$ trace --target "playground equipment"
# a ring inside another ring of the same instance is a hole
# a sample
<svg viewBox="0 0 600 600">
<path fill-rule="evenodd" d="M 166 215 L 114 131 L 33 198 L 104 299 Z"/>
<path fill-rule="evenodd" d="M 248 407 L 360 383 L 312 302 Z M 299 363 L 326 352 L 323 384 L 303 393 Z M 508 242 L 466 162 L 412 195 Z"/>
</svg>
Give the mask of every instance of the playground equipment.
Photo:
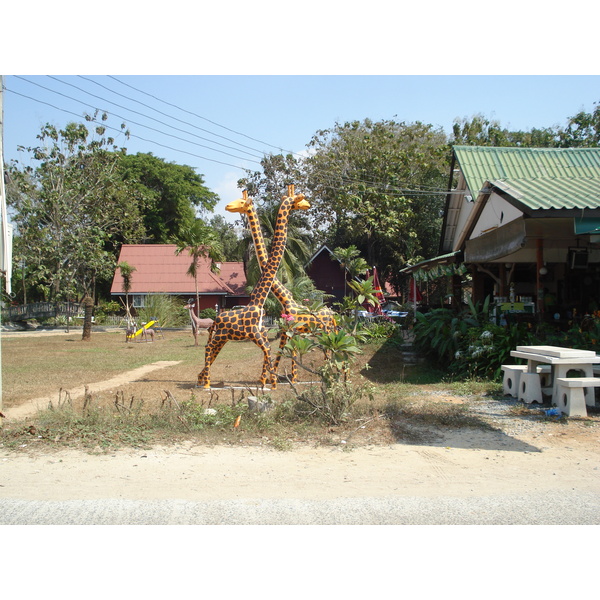
<svg viewBox="0 0 600 600">
<path fill-rule="evenodd" d="M 126 332 L 126 342 L 133 341 L 141 341 L 148 342 L 148 336 L 150 336 L 150 341 L 154 341 L 155 335 L 157 338 L 164 338 L 162 328 L 157 320 L 152 320 L 146 323 L 143 323 L 141 328 L 136 329 L 137 325 L 135 322 L 131 322 L 130 326 L 127 327 Z M 138 340 L 135 339 L 139 336 Z"/>
</svg>

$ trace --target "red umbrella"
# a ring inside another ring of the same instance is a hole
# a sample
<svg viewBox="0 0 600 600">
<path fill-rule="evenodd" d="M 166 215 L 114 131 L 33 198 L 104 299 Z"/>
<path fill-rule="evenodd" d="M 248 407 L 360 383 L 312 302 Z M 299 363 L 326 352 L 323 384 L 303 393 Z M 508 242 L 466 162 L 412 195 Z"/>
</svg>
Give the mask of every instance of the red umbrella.
<svg viewBox="0 0 600 600">
<path fill-rule="evenodd" d="M 414 277 L 410 279 L 409 290 L 409 301 L 416 302 L 420 302 L 422 299 L 422 295 L 415 283 Z"/>
<path fill-rule="evenodd" d="M 369 308 L 370 312 L 377 314 L 382 314 L 381 305 L 385 303 L 385 299 L 382 288 L 379 281 L 376 267 L 373 267 L 373 286 L 375 295 L 380 303 L 376 307 Z"/>
</svg>

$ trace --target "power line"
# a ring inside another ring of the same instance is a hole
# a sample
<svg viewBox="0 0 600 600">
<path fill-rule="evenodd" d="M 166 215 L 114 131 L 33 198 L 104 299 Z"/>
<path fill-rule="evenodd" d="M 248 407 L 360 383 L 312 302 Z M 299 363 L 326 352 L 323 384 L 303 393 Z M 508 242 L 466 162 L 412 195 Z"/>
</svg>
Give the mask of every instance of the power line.
<svg viewBox="0 0 600 600">
<path fill-rule="evenodd" d="M 65 85 L 67 85 L 85 93 L 93 97 L 123 109 L 150 119 L 166 126 L 206 141 L 217 144 L 221 146 L 235 150 L 237 149 L 203 137 L 172 126 L 164 122 L 134 110 L 100 97 L 70 83 L 61 80 L 51 76 L 48 77 Z M 115 113 L 112 114 L 117 117 L 128 121 L 134 124 L 156 131 L 161 134 L 170 136 L 185 142 L 205 147 L 217 152 L 221 152 L 219 150 L 181 138 L 177 136 L 158 130 L 146 125 L 133 121 Z M 93 106 L 75 98 L 69 96 L 65 96 L 87 106 Z M 251 154 L 242 150 L 240 151 L 260 159 L 261 155 Z M 46 89 L 55 93 L 60 93 L 43 86 Z M 241 158 L 239 157 L 233 156 L 236 158 Z"/>
<path fill-rule="evenodd" d="M 190 141 L 175 135 L 160 130 L 152 127 L 127 118 L 122 116 L 115 113 L 110 113 L 114 116 L 120 119 L 124 119 L 130 123 L 137 125 L 143 128 L 151 130 L 163 135 L 177 139 L 186 143 L 206 148 L 212 151 L 227 155 L 240 160 L 249 160 L 243 157 L 237 156 L 221 150 L 216 149 L 206 145 L 195 142 Z M 58 95 L 62 96 L 70 100 L 72 100 L 95 110 L 102 110 L 96 106 L 89 104 L 71 96 L 62 93 L 47 87 L 35 82 L 31 81 L 19 76 L 14 76 L 20 79 L 34 85 Z M 250 161 L 255 163 L 260 164 L 258 161 Z"/>
<path fill-rule="evenodd" d="M 158 113 L 169 118 L 194 128 L 203 131 L 212 135 L 226 140 L 245 148 L 264 154 L 261 150 L 242 144 L 224 136 L 215 133 L 183 120 L 163 112 L 151 106 L 140 101 L 120 93 L 90 78 L 79 75 L 78 77 L 90 82 L 108 91 L 133 102 L 137 103 Z"/>
<path fill-rule="evenodd" d="M 392 186 L 387 183 L 350 177 L 341 175 L 341 179 L 347 184 L 366 186 L 367 190 L 383 192 L 395 197 L 410 196 L 421 196 L 444 195 L 464 192 L 450 192 L 446 189 L 423 186 L 419 189 L 404 188 L 400 186 Z M 130 137 L 205 160 L 233 167 L 248 173 L 248 169 L 213 159 L 147 139 L 135 134 L 130 134 Z M 203 147 L 240 160 L 247 160 L 256 164 L 260 162 L 244 158 L 164 132 L 158 129 L 133 121 L 128 121 L 134 124 L 146 129 L 177 139 L 186 143 Z M 167 117 L 230 141 L 236 143 L 235 141 L 198 127 L 162 112 L 152 107 L 115 91 L 86 77 L 78 76 L 124 98 L 138 103 Z M 51 79 L 74 88 L 96 98 L 150 119 L 168 127 L 172 126 L 158 119 L 116 103 L 91 93 L 73 84 L 61 80 L 55 77 L 47 76 Z M 119 80 L 114 77 L 108 76 L 112 79 L 143 94 L 147 95 L 159 101 L 212 123 L 218 126 L 263 144 L 272 145 L 250 137 L 169 103 Z M 97 107 L 86 103 L 80 100 L 19 76 L 14 77 L 91 108 L 97 109 Z M 51 104 L 11 90 L 6 90 L 11 92 L 70 114 L 79 115 Z M 329 189 L 335 189 L 340 180 L 329 177 L 329 182 L 321 178 L 322 185 Z M 227 148 L 231 147 L 188 132 L 179 128 L 173 127 L 179 131 Z M 115 117 L 128 120 L 120 115 L 114 114 Z M 239 150 L 251 156 L 257 156 L 247 152 Z M 116 128 L 109 127 L 117 132 Z M 247 146 L 242 146 L 255 150 Z"/>
<path fill-rule="evenodd" d="M 108 77 L 138 92 L 148 96 L 158 101 L 201 119 L 206 121 L 214 125 L 241 136 L 264 145 L 269 146 L 283 152 L 283 148 L 257 139 L 237 131 L 215 122 L 207 118 L 182 108 L 174 104 L 168 102 L 149 93 L 139 89 L 125 82 L 124 82 L 113 76 L 108 75 Z M 297 154 L 289 150 L 285 152 L 295 155 Z"/>
<path fill-rule="evenodd" d="M 183 150 L 171 147 L 161 143 L 133 134 L 129 134 L 130 137 L 163 147 L 181 153 L 186 154 L 212 162 L 239 169 L 243 171 L 248 171 L 245 168 L 232 164 L 202 156 Z M 45 101 L 40 100 L 10 89 L 5 86 L 4 90 L 16 95 L 23 97 L 38 103 L 43 104 L 60 111 L 81 118 L 81 115 L 57 106 Z M 109 125 L 102 125 L 107 128 L 122 133 L 122 131 Z"/>
</svg>

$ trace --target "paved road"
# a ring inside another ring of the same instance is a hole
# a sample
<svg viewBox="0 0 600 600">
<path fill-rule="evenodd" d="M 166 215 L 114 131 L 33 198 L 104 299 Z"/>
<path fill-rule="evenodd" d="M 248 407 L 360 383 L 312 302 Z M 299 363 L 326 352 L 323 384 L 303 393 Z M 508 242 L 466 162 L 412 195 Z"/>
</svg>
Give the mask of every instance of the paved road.
<svg viewBox="0 0 600 600">
<path fill-rule="evenodd" d="M 546 525 L 600 525 L 600 497 L 593 493 L 573 492 L 518 496 L 495 496 L 471 498 L 442 497 L 348 498 L 315 501 L 270 499 L 205 501 L 161 500 L 146 501 L 118 499 L 43 501 L 0 499 L 0 525 L 124 525 L 286 525 L 290 524 L 333 525 L 513 525 L 517 524 Z"/>
</svg>

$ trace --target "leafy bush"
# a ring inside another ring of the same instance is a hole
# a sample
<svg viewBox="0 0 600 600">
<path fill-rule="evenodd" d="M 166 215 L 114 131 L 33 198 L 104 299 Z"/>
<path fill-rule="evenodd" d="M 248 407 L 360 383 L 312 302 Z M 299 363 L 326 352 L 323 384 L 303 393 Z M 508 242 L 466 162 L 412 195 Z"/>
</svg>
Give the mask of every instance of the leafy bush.
<svg viewBox="0 0 600 600">
<path fill-rule="evenodd" d="M 292 328 L 285 334 L 290 338 L 281 351 L 283 356 L 295 358 L 299 367 L 320 378 L 320 386 L 312 386 L 300 391 L 292 383 L 292 388 L 298 400 L 306 406 L 306 415 L 315 415 L 326 423 L 338 425 L 348 419 L 351 409 L 356 402 L 366 396 L 372 398 L 374 391 L 366 384 L 355 385 L 350 379 L 350 363 L 357 354 L 361 353 L 356 338 L 342 330 L 336 332 L 320 333 L 311 336 L 295 333 Z M 312 351 L 321 352 L 325 358 L 325 364 L 316 370 L 305 364 L 302 358 Z"/>
<path fill-rule="evenodd" d="M 202 309 L 199 313 L 199 318 L 204 319 L 209 318 L 214 320 L 216 317 L 216 310 L 213 308 L 205 308 L 207 309 Z"/>
<path fill-rule="evenodd" d="M 514 324 L 507 328 L 495 325 L 489 319 L 489 298 L 481 305 L 475 305 L 469 300 L 467 308 L 458 313 L 452 310 L 443 308 L 433 310 L 427 314 L 417 313 L 414 330 L 415 336 L 415 346 L 420 353 L 430 357 L 437 364 L 445 367 L 451 376 L 464 378 L 483 377 L 496 380 L 501 376 L 501 365 L 515 360 L 510 357 L 510 352 L 518 345 L 531 345 L 539 343 L 539 339 L 526 324 Z"/>
<path fill-rule="evenodd" d="M 148 295 L 146 299 L 146 306 L 138 311 L 138 319 L 139 323 L 157 320 L 161 327 L 174 327 L 184 325 L 189 320 L 188 312 L 180 301 L 166 294 L 158 294 L 154 295 Z"/>
</svg>

